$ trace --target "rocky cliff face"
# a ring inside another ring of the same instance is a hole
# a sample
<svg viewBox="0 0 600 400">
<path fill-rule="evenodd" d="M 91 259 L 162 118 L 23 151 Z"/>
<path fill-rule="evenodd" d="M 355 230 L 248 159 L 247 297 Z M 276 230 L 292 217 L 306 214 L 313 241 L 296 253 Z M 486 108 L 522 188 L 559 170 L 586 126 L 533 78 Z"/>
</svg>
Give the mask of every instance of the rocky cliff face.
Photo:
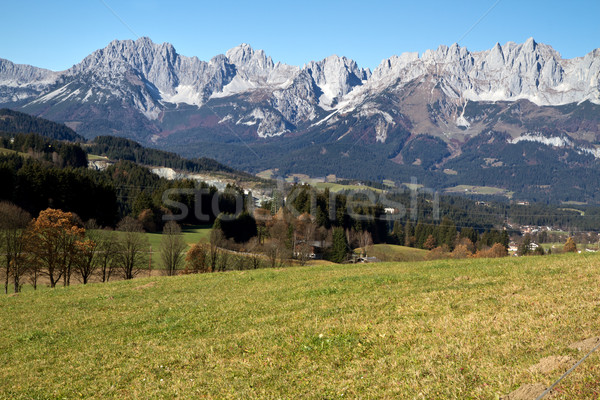
<svg viewBox="0 0 600 400">
<path fill-rule="evenodd" d="M 370 70 L 359 69 L 355 62 L 344 57 L 339 57 L 334 55 L 318 62 L 310 62 L 305 68 L 320 91 L 319 102 L 319 106 L 326 110 L 332 110 L 339 101 L 356 87 L 362 85 L 367 81 L 370 74 Z"/>
<path fill-rule="evenodd" d="M 51 71 L 27 65 L 15 64 L 7 60 L 0 59 L 0 103 L 8 104 L 31 98 L 40 94 L 56 81 L 59 74 Z"/>
<path fill-rule="evenodd" d="M 472 52 L 455 44 L 422 53 L 406 53 L 384 60 L 373 72 L 359 68 L 355 62 L 344 57 L 333 56 L 299 67 L 276 63 L 262 51 L 243 44 L 207 61 L 178 54 L 170 43 L 156 44 L 146 37 L 135 40 L 113 41 L 106 47 L 92 53 L 80 63 L 65 71 L 55 72 L 0 60 L 0 103 L 13 106 L 79 127 L 82 133 L 89 136 L 110 132 L 143 139 L 165 140 L 176 132 L 192 130 L 200 126 L 210 128 L 217 121 L 227 129 L 260 138 L 304 133 L 316 129 L 334 129 L 341 136 L 346 134 L 339 124 L 360 124 L 352 133 L 365 136 L 365 141 L 384 142 L 400 126 L 416 134 L 427 133 L 460 141 L 465 130 L 472 135 L 508 120 L 500 118 L 490 125 L 489 115 L 468 113 L 471 103 L 528 101 L 539 107 L 582 103 L 586 101 L 600 105 L 600 49 L 575 59 L 563 59 L 552 47 L 529 40 L 522 44 L 508 43 L 480 52 Z M 181 123 L 165 126 L 166 113 L 179 112 L 183 105 L 185 110 Z M 597 125 L 585 123 L 585 134 L 597 132 Z M 512 124 L 506 130 L 519 134 Z"/>
</svg>

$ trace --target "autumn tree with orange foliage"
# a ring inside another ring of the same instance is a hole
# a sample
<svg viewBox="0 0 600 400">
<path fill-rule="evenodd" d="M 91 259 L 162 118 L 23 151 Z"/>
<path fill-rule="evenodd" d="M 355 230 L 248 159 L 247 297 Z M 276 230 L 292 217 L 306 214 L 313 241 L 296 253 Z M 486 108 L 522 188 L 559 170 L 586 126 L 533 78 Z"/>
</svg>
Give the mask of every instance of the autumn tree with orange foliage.
<svg viewBox="0 0 600 400">
<path fill-rule="evenodd" d="M 55 287 L 62 277 L 64 286 L 70 285 L 71 270 L 77 259 L 78 249 L 77 242 L 84 240 L 85 229 L 76 225 L 74 215 L 70 212 L 49 208 L 40 212 L 39 216 L 31 221 L 26 233 L 27 237 L 28 249 L 32 256 L 34 262 L 39 264 L 41 273 L 49 278 L 51 287 Z"/>
<path fill-rule="evenodd" d="M 433 250 L 436 246 L 436 240 L 433 235 L 430 234 L 424 243 L 423 247 L 428 250 Z"/>
<path fill-rule="evenodd" d="M 212 272 L 212 266 L 210 260 L 210 253 L 206 246 L 199 243 L 196 243 L 187 251 L 186 256 L 186 266 L 185 273 L 203 273 Z"/>
<path fill-rule="evenodd" d="M 570 252 L 577 252 L 577 246 L 575 242 L 572 237 L 569 237 L 566 242 L 563 248 L 563 252 L 567 253 Z"/>
<path fill-rule="evenodd" d="M 491 248 L 483 249 L 478 250 L 476 254 L 472 257 L 479 258 L 498 258 L 508 256 L 508 252 L 505 246 L 500 243 L 495 243 Z"/>
<path fill-rule="evenodd" d="M 459 246 L 458 244 L 450 254 L 451 257 L 455 259 L 463 259 L 471 256 L 472 254 L 469 250 L 466 245 L 460 244 Z"/>
</svg>

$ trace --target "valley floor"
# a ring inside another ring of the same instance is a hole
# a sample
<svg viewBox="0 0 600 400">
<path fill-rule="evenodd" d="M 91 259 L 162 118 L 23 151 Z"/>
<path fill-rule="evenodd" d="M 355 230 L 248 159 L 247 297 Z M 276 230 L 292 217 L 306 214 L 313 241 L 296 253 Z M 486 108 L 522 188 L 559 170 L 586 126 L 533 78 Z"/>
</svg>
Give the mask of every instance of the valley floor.
<svg viewBox="0 0 600 400">
<path fill-rule="evenodd" d="M 558 256 L 348 265 L 327 265 L 170 277 L 157 277 L 21 293 L 15 296 L 0 296 L 0 399 L 101 398 L 398 398 L 491 399 L 507 394 L 526 384 L 549 385 L 585 353 L 569 347 L 573 343 L 600 335 L 597 321 L 600 304 L 600 256 L 593 254 L 556 255 Z M 600 355 L 595 353 L 560 384 L 554 399 L 597 398 L 599 391 Z"/>
</svg>

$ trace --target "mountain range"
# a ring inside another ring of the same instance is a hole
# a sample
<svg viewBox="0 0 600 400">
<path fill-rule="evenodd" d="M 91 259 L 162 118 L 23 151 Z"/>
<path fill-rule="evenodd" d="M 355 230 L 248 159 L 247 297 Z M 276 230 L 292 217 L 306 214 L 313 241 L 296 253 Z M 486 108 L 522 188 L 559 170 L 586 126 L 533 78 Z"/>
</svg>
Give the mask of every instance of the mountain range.
<svg viewBox="0 0 600 400">
<path fill-rule="evenodd" d="M 51 71 L 0 59 L 0 105 L 64 123 L 86 138 L 109 134 L 134 139 L 148 145 L 177 152 L 188 157 L 207 156 L 253 172 L 276 168 L 280 174 L 303 173 L 318 177 L 333 174 L 347 178 L 379 180 L 390 179 L 406 183 L 413 175 L 432 187 L 441 188 L 463 184 L 496 186 L 511 190 L 525 199 L 550 187 L 549 199 L 564 201 L 597 201 L 595 193 L 568 182 L 569 194 L 556 195 L 556 185 L 565 184 L 560 176 L 600 170 L 600 48 L 580 58 L 564 59 L 551 46 L 529 39 L 524 43 L 495 44 L 490 50 L 474 52 L 455 44 L 419 53 L 406 53 L 383 60 L 373 71 L 358 66 L 354 60 L 334 55 L 299 67 L 275 62 L 263 52 L 244 43 L 207 61 L 178 54 L 170 43 L 155 44 L 148 37 L 135 40 L 114 41 L 65 71 Z"/>
</svg>

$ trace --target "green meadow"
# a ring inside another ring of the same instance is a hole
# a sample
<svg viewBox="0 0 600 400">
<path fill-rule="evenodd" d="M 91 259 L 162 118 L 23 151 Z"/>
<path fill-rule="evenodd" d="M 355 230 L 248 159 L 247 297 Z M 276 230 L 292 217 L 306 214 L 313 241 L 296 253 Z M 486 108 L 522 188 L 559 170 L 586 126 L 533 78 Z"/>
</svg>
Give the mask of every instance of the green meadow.
<svg viewBox="0 0 600 400">
<path fill-rule="evenodd" d="M 370 257 L 375 257 L 382 261 L 424 261 L 429 251 L 416 248 L 387 244 L 377 244 L 370 247 L 367 255 Z"/>
<path fill-rule="evenodd" d="M 196 226 L 182 226 L 182 237 L 185 243 L 190 246 L 196 243 L 209 243 L 212 230 L 212 225 L 198 225 Z M 144 233 L 152 250 L 152 269 L 162 269 L 161 250 L 162 233 L 158 232 L 154 233 Z"/>
<path fill-rule="evenodd" d="M 296 267 L 169 277 L 158 277 L 30 291 L 14 296 L 0 295 L 0 399 L 138 398 L 143 399 L 198 398 L 317 399 L 366 398 L 425 399 L 497 399 L 526 384 L 549 385 L 584 353 L 568 346 L 580 340 L 599 336 L 600 288 L 600 257 L 592 253 L 535 257 Z M 595 353 L 560 384 L 553 399 L 597 398 L 600 390 L 600 356 Z M 570 362 L 543 366 L 557 357 Z"/>
<path fill-rule="evenodd" d="M 210 235 L 213 227 L 206 225 L 208 226 L 182 226 L 182 235 L 183 239 L 187 244 L 191 245 L 200 242 L 206 243 L 210 242 Z M 145 233 L 152 248 L 153 252 L 159 251 L 162 237 L 162 233 Z"/>
</svg>

